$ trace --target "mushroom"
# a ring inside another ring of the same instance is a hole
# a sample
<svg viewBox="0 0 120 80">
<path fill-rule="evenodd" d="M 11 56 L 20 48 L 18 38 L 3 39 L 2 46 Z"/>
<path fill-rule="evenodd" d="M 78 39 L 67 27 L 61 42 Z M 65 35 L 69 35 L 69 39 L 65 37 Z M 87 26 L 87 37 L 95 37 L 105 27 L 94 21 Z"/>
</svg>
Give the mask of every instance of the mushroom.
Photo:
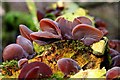
<svg viewBox="0 0 120 80">
<path fill-rule="evenodd" d="M 30 34 L 34 31 L 32 31 L 24 25 L 19 25 L 19 29 L 22 36 L 23 36 L 31 41 L 32 41 L 30 37 Z"/>
<path fill-rule="evenodd" d="M 120 67 L 120 54 L 112 58 L 112 65 L 113 67 L 117 66 Z"/>
<path fill-rule="evenodd" d="M 77 17 L 77 18 L 80 22 L 81 24 L 85 24 L 92 25 L 92 21 L 88 18 L 84 16 L 80 16 L 82 17 Z"/>
<path fill-rule="evenodd" d="M 38 21 L 39 21 L 45 17 L 45 15 L 41 10 L 37 10 L 37 17 Z"/>
<path fill-rule="evenodd" d="M 24 59 L 20 59 L 18 62 L 18 67 L 21 68 L 27 64 L 28 64 L 28 59 L 26 58 L 22 58 Z"/>
<path fill-rule="evenodd" d="M 76 61 L 73 60 L 69 58 L 61 58 L 63 59 L 59 59 L 57 62 L 58 68 L 66 75 L 68 75 L 72 73 L 77 73 L 80 69 L 80 68 Z"/>
<path fill-rule="evenodd" d="M 99 19 L 95 19 L 95 27 L 99 29 L 99 30 L 103 32 L 104 35 L 107 35 L 108 34 L 108 30 L 106 29 L 107 25 L 105 22 Z"/>
<path fill-rule="evenodd" d="M 25 57 L 24 49 L 19 45 L 17 44 L 11 44 L 7 46 L 6 46 L 4 50 L 3 51 L 3 57 L 4 61 L 9 60 L 13 60 L 14 59 L 18 60 L 22 58 L 23 57 Z"/>
<path fill-rule="evenodd" d="M 16 40 L 16 43 L 20 45 L 21 47 L 22 45 L 22 47 L 27 53 L 31 55 L 32 54 L 34 53 L 33 49 L 33 45 L 32 45 L 31 41 L 26 38 L 22 37 L 24 36 L 19 35 Z"/>
<path fill-rule="evenodd" d="M 109 40 L 108 45 L 109 43 L 110 48 L 112 48 L 118 51 L 119 53 L 120 51 L 120 40 Z"/>
<path fill-rule="evenodd" d="M 120 75 L 120 67 L 114 67 L 110 69 L 109 69 L 106 74 L 106 80 L 112 80 L 119 77 Z"/>
<path fill-rule="evenodd" d="M 34 32 L 30 34 L 31 37 L 33 41 L 40 43 L 43 42 L 42 46 L 45 42 L 46 45 L 46 43 L 50 43 L 55 41 L 61 39 L 61 37 L 52 33 L 45 31 L 41 31 L 37 32 Z M 38 42 L 38 40 L 39 40 L 39 41 Z"/>
<path fill-rule="evenodd" d="M 26 79 L 35 78 L 33 79 L 42 78 L 50 77 L 52 75 L 52 71 L 50 67 L 44 63 L 43 62 L 39 62 L 35 61 L 35 62 L 30 63 L 26 65 L 22 68 L 20 73 L 18 77 L 20 80 L 22 78 Z"/>
<path fill-rule="evenodd" d="M 117 51 L 111 48 L 110 49 L 110 55 L 112 58 L 118 55 L 120 55 L 120 53 Z"/>
<path fill-rule="evenodd" d="M 61 32 L 59 28 L 57 23 L 54 21 L 50 19 L 46 19 L 48 18 L 44 19 L 41 19 L 40 24 L 40 28 L 42 31 L 46 31 L 54 34 L 55 35 L 59 35 L 61 38 Z"/>
<path fill-rule="evenodd" d="M 64 17 L 60 17 L 56 19 L 56 22 L 58 22 L 58 25 L 61 31 L 63 39 L 72 39 L 72 33 L 71 33 L 73 28 L 77 25 L 80 24 L 81 24 L 79 20 L 76 18 L 72 21 L 74 22 L 70 21 L 69 21 L 63 18 Z"/>
<path fill-rule="evenodd" d="M 85 24 L 80 24 L 76 26 L 75 26 L 72 31 L 72 33 L 73 39 L 77 40 L 75 39 L 80 40 L 82 40 L 85 45 L 90 45 L 95 42 L 100 40 L 103 36 L 103 33 L 99 30 L 89 25 Z"/>
</svg>

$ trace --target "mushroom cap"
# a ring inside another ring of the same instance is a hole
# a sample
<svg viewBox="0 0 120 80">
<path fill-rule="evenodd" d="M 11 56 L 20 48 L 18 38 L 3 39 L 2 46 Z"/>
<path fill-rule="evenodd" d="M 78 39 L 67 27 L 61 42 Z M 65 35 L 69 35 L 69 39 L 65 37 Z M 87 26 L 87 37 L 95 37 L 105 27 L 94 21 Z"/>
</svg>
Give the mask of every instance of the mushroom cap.
<svg viewBox="0 0 120 80">
<path fill-rule="evenodd" d="M 44 38 L 45 39 L 50 39 L 55 38 L 59 39 L 62 38 L 58 35 L 56 35 L 52 33 L 45 31 L 40 31 L 38 32 L 34 32 L 30 34 L 30 35 L 33 41 L 34 40 L 40 40 Z"/>
<path fill-rule="evenodd" d="M 120 67 L 114 67 L 110 69 L 109 69 L 106 74 L 106 79 L 109 80 L 114 80 L 112 79 L 116 78 L 120 76 Z"/>
<path fill-rule="evenodd" d="M 45 31 L 53 33 L 53 34 L 61 36 L 61 32 L 59 28 L 57 23 L 54 21 L 50 19 L 44 18 L 46 19 L 41 19 L 40 23 L 40 27 L 42 31 Z"/>
<path fill-rule="evenodd" d="M 24 55 L 24 51 L 22 47 L 20 45 L 16 44 L 11 44 L 7 46 L 6 46 L 4 50 L 3 51 L 3 57 L 4 61 L 9 60 L 17 59 L 17 60 L 21 59 Z"/>
<path fill-rule="evenodd" d="M 76 18 L 80 21 L 81 24 L 85 24 L 92 25 L 92 21 L 88 18 L 84 16 L 81 16 Z"/>
<path fill-rule="evenodd" d="M 75 39 L 79 40 L 83 40 L 81 41 L 85 42 L 86 45 L 89 45 L 96 41 L 98 41 L 103 37 L 103 33 L 99 30 L 98 29 L 86 24 L 80 24 L 76 26 L 75 26 L 72 31 L 72 33 L 73 39 L 77 40 Z"/>
<path fill-rule="evenodd" d="M 31 41 L 26 38 L 22 37 L 24 36 L 19 35 L 16 40 L 16 43 L 20 45 L 20 47 L 21 45 L 23 49 L 29 54 L 33 54 L 34 53 L 33 49 L 33 45 L 32 45 Z"/>
<path fill-rule="evenodd" d="M 62 58 L 58 60 L 57 63 L 59 69 L 66 75 L 68 75 L 72 72 L 77 73 L 78 72 L 80 68 L 76 61 L 72 60 L 74 59 L 68 58 Z"/>
<path fill-rule="evenodd" d="M 50 67 L 44 63 L 43 62 L 39 62 L 35 61 L 36 62 L 33 62 L 24 66 L 21 71 L 18 77 L 19 79 L 22 78 L 26 78 L 24 79 L 29 78 L 41 78 L 50 77 L 52 75 L 52 71 Z M 33 74 L 34 74 L 34 75 L 33 76 Z"/>
<path fill-rule="evenodd" d="M 18 63 L 18 67 L 21 68 L 27 64 L 28 64 L 28 59 L 27 58 L 23 58 L 19 60 Z"/>
<path fill-rule="evenodd" d="M 30 40 L 31 40 L 30 35 L 33 31 L 32 31 L 24 25 L 20 24 L 22 25 L 19 25 L 20 34 L 26 38 Z"/>
</svg>

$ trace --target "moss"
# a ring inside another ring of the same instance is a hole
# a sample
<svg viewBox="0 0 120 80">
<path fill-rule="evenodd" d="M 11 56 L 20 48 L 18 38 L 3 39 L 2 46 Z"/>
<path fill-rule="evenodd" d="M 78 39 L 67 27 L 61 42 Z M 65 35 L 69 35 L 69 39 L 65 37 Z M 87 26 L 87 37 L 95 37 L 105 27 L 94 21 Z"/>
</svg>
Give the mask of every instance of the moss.
<svg viewBox="0 0 120 80">
<path fill-rule="evenodd" d="M 10 60 L 12 61 L 7 61 L 2 63 L 2 74 L 5 75 L 9 75 L 9 76 L 13 75 L 13 73 L 19 70 L 18 63 L 18 61 L 14 60 Z"/>
<path fill-rule="evenodd" d="M 98 58 L 94 55 L 92 53 L 93 51 L 91 47 L 89 46 L 85 46 L 83 43 L 83 42 L 76 40 L 59 40 L 61 41 L 57 41 L 50 44 L 44 45 L 43 46 L 39 45 L 34 42 L 34 46 L 35 50 L 37 53 L 38 57 L 35 59 L 38 59 L 43 62 L 47 64 L 52 68 L 54 74 L 57 70 L 58 71 L 57 63 L 58 59 L 63 58 L 71 58 L 78 62 L 78 64 L 82 67 L 84 67 L 86 68 L 88 67 L 84 65 L 91 63 L 92 62 L 94 62 L 92 63 L 96 65 L 91 65 L 92 66 L 88 65 L 89 66 L 91 66 L 87 68 L 98 68 L 99 68 L 100 63 L 103 61 L 103 58 Z M 39 57 L 40 56 L 42 57 Z"/>
</svg>

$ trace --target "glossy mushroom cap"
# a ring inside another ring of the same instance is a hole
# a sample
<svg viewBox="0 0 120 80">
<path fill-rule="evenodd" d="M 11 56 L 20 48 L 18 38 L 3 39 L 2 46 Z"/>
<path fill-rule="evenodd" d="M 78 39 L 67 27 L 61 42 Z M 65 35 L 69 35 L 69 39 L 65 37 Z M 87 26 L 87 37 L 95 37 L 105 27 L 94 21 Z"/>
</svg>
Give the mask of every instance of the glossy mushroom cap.
<svg viewBox="0 0 120 80">
<path fill-rule="evenodd" d="M 35 62 L 30 63 L 24 66 L 21 71 L 18 77 L 19 79 L 23 78 L 26 79 L 30 79 L 33 78 L 31 79 L 43 78 L 50 77 L 52 75 L 52 71 L 50 67 L 44 63 L 43 62 L 39 62 L 35 61 Z"/>
<path fill-rule="evenodd" d="M 6 46 L 4 50 L 3 51 L 3 57 L 4 61 L 9 60 L 13 60 L 14 59 L 18 60 L 22 58 L 23 56 L 24 58 L 25 53 L 24 55 L 24 50 L 23 49 L 20 45 L 16 44 L 11 44 L 7 46 Z"/>
<path fill-rule="evenodd" d="M 16 40 L 16 43 L 20 45 L 21 47 L 22 45 L 22 47 L 27 53 L 31 55 L 32 54 L 34 54 L 32 42 L 31 44 L 31 41 L 26 38 L 22 37 L 24 36 L 19 35 Z"/>
<path fill-rule="evenodd" d="M 41 19 L 40 24 L 40 28 L 42 31 L 46 31 L 52 33 L 56 35 L 59 35 L 61 38 L 61 32 L 59 28 L 57 23 L 54 21 L 50 19 L 46 19 L 48 18 L 44 19 Z"/>
<path fill-rule="evenodd" d="M 31 40 L 30 35 L 33 31 L 32 31 L 24 25 L 19 25 L 20 34 L 26 38 L 30 40 Z"/>
<path fill-rule="evenodd" d="M 27 63 L 28 65 L 28 59 L 27 58 L 23 58 L 19 60 L 18 63 L 18 67 L 21 68 L 25 66 Z"/>
<path fill-rule="evenodd" d="M 75 26 L 72 31 L 72 35 L 75 40 L 82 40 L 85 45 L 90 45 L 95 42 L 100 40 L 103 36 L 103 33 L 99 30 L 89 25 L 85 24 L 80 24 L 76 26 Z"/>
<path fill-rule="evenodd" d="M 80 69 L 80 68 L 76 61 L 73 60 L 69 58 L 62 58 L 58 60 L 57 63 L 59 69 L 66 75 L 68 75 L 72 73 L 77 73 Z"/>
</svg>

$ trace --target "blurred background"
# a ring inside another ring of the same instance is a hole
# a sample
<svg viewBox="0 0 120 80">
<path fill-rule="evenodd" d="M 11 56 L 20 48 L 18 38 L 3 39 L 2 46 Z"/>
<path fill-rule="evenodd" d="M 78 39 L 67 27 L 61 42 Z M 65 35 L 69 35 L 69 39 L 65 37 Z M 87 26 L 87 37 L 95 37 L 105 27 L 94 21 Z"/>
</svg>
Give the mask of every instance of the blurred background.
<svg viewBox="0 0 120 80">
<path fill-rule="evenodd" d="M 32 15 L 31 15 L 27 5 L 26 2 L 3 2 L 1 3 L 0 4 L 0 31 L 1 29 L 0 34 L 0 54 L 2 54 L 2 49 L 3 51 L 4 47 L 11 43 L 15 43 L 16 42 L 16 38 L 19 34 L 19 25 L 22 24 L 23 24 L 29 27 L 31 30 L 36 31 L 35 25 L 32 19 Z M 110 33 L 106 36 L 110 39 L 120 39 L 120 33 L 119 35 L 120 27 L 118 26 L 119 20 L 118 22 L 119 7 L 119 3 L 117 2 L 83 2 L 85 3 L 81 2 L 73 2 L 80 7 L 87 9 L 89 12 L 89 14 L 95 17 L 97 17 L 101 19 L 106 22 L 108 26 L 107 28 L 109 32 Z M 46 6 L 48 9 L 50 5 L 54 3 L 55 2 L 35 2 L 35 7 L 36 5 L 37 10 L 40 10 L 44 15 L 45 13 Z M 69 2 L 65 2 L 65 4 L 69 4 Z"/>
</svg>

